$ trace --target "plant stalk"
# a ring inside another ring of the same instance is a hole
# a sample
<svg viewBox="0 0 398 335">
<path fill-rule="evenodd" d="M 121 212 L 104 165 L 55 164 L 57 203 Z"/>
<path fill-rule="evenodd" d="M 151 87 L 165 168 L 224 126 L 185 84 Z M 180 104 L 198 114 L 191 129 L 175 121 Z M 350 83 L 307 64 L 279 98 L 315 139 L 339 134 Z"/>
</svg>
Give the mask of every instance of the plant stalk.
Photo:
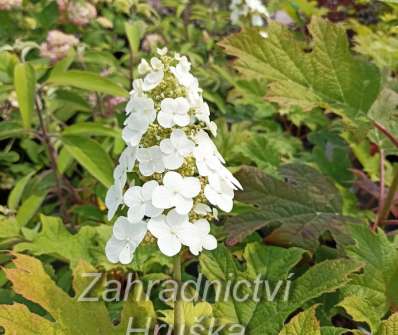
<svg viewBox="0 0 398 335">
<path fill-rule="evenodd" d="M 378 218 L 378 222 L 376 224 L 379 226 L 383 225 L 385 220 L 387 219 L 390 212 L 392 206 L 393 206 L 395 198 L 395 194 L 397 193 L 398 189 L 398 166 L 395 166 L 394 171 L 394 175 L 392 183 L 389 189 L 389 191 L 385 200 L 384 205 L 382 209 Z"/>
<path fill-rule="evenodd" d="M 38 114 L 39 122 L 42 134 L 42 139 L 47 148 L 48 153 L 50 160 L 51 168 L 56 178 L 56 191 L 60 202 L 60 206 L 61 216 L 66 224 L 67 218 L 66 205 L 62 190 L 62 182 L 61 177 L 58 171 L 57 160 L 57 154 L 55 149 L 52 144 L 45 125 L 42 112 L 42 102 L 38 92 L 38 95 L 35 100 L 35 104 L 37 113 Z"/>
<path fill-rule="evenodd" d="M 374 121 L 374 123 L 375 127 L 387 137 L 398 149 L 398 138 L 397 138 L 386 128 L 380 123 L 376 121 Z"/>
<path fill-rule="evenodd" d="M 376 221 L 375 222 L 372 228 L 373 231 L 376 231 L 378 226 L 381 222 L 381 217 L 384 206 L 385 200 L 385 169 L 384 165 L 385 161 L 385 156 L 384 151 L 382 148 L 380 151 L 380 185 L 379 200 L 379 204 Z"/>
<path fill-rule="evenodd" d="M 181 296 L 182 269 L 181 258 L 181 254 L 176 254 L 174 261 L 174 279 L 178 285 L 177 295 L 174 304 L 174 335 L 184 335 L 184 313 L 183 302 Z"/>
</svg>

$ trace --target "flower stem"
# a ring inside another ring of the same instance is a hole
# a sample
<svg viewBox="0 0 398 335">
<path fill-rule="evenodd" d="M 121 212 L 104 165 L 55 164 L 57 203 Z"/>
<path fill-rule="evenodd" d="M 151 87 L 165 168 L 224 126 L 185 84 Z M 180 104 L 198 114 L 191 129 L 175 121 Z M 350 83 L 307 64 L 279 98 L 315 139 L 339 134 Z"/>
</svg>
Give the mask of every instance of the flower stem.
<svg viewBox="0 0 398 335">
<path fill-rule="evenodd" d="M 179 254 L 175 256 L 174 263 L 174 279 L 178 285 L 178 289 L 176 298 L 174 304 L 174 335 L 184 335 L 184 313 L 183 302 L 181 298 L 181 290 L 182 272 L 181 255 Z"/>
<path fill-rule="evenodd" d="M 397 194 L 398 188 L 398 166 L 396 166 L 394 170 L 394 177 L 388 193 L 384 203 L 384 205 L 382 209 L 378 218 L 377 226 L 382 225 L 387 218 L 394 203 L 395 197 L 396 192 Z"/>
</svg>

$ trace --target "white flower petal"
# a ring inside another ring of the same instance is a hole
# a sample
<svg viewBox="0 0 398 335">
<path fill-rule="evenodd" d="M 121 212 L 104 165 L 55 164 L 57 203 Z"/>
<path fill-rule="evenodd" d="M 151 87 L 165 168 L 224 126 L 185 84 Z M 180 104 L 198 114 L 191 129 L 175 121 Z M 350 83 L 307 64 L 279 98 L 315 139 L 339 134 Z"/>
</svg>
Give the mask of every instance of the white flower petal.
<svg viewBox="0 0 398 335">
<path fill-rule="evenodd" d="M 204 239 L 203 244 L 203 248 L 207 250 L 213 250 L 217 248 L 217 240 L 213 235 L 209 235 Z"/>
<path fill-rule="evenodd" d="M 119 159 L 119 164 L 123 166 L 125 166 L 127 172 L 131 172 L 134 167 L 136 159 L 137 147 L 135 146 L 127 146 L 122 153 Z"/>
<path fill-rule="evenodd" d="M 153 218 L 158 216 L 163 213 L 163 209 L 158 208 L 152 205 L 152 203 L 148 201 L 147 203 L 146 201 L 145 214 L 148 218 L 149 217 Z"/>
<path fill-rule="evenodd" d="M 166 154 L 170 154 L 174 152 L 175 152 L 175 146 L 173 144 L 171 139 L 163 139 L 160 143 L 160 148 L 162 152 L 162 153 Z"/>
<path fill-rule="evenodd" d="M 127 238 L 128 238 L 128 225 L 130 225 L 131 224 L 126 217 L 118 217 L 118 218 L 113 227 L 113 235 L 118 239 L 123 240 Z"/>
<path fill-rule="evenodd" d="M 219 199 L 217 206 L 222 210 L 225 212 L 229 212 L 232 210 L 233 206 L 233 199 L 228 196 L 222 195 L 221 196 Z"/>
<path fill-rule="evenodd" d="M 189 213 L 193 206 L 193 200 L 190 198 L 186 198 L 179 194 L 176 194 L 173 198 L 173 203 L 175 206 L 176 212 L 181 215 L 184 215 Z"/>
<path fill-rule="evenodd" d="M 206 185 L 204 190 L 204 194 L 207 200 L 212 204 L 217 206 L 218 205 L 219 195 L 210 185 Z"/>
<path fill-rule="evenodd" d="M 208 235 L 210 232 L 210 226 L 209 222 L 205 219 L 199 219 L 193 223 L 196 229 L 199 231 L 200 235 Z"/>
<path fill-rule="evenodd" d="M 187 126 L 190 122 L 191 119 L 189 115 L 187 114 L 182 115 L 176 114 L 175 114 L 173 118 L 174 123 L 181 127 L 183 127 Z"/>
<path fill-rule="evenodd" d="M 176 153 L 172 154 L 166 155 L 163 156 L 163 162 L 165 167 L 170 170 L 174 170 L 179 168 L 183 165 L 184 161 L 183 157 L 180 155 Z"/>
<path fill-rule="evenodd" d="M 175 113 L 182 115 L 183 115 L 187 114 L 190 108 L 190 106 L 189 102 L 186 98 L 182 97 L 179 97 L 174 100 L 176 105 L 176 108 Z"/>
<path fill-rule="evenodd" d="M 146 91 L 152 90 L 154 88 L 159 85 L 161 81 L 162 81 L 164 76 L 164 72 L 161 70 L 157 70 L 159 71 L 153 71 L 146 75 L 144 79 L 143 86 L 143 90 Z"/>
<path fill-rule="evenodd" d="M 151 65 L 154 70 L 163 70 L 164 68 L 164 66 L 162 62 L 159 58 L 155 57 L 152 57 L 150 63 L 151 61 Z"/>
<path fill-rule="evenodd" d="M 150 176 L 155 172 L 154 168 L 153 163 L 149 161 L 150 162 L 140 162 L 139 165 L 139 170 L 143 176 Z"/>
<path fill-rule="evenodd" d="M 173 114 L 170 114 L 163 111 L 160 111 L 158 114 L 157 119 L 159 124 L 164 128 L 171 128 L 174 124 L 173 118 Z"/>
<path fill-rule="evenodd" d="M 167 114 L 174 114 L 175 111 L 177 107 L 175 102 L 174 99 L 170 98 L 166 98 L 162 100 L 160 105 L 161 109 L 161 111 Z"/>
<path fill-rule="evenodd" d="M 184 186 L 183 183 L 183 178 L 179 173 L 172 171 L 170 171 L 166 173 L 163 179 L 163 184 L 170 190 L 175 190 L 175 191 L 179 190 Z"/>
<path fill-rule="evenodd" d="M 132 247 L 130 243 L 126 242 L 120 253 L 119 260 L 121 264 L 128 264 L 132 262 L 133 258 L 133 254 L 135 250 L 136 249 Z"/>
<path fill-rule="evenodd" d="M 144 59 L 143 58 L 138 66 L 138 73 L 141 75 L 143 75 L 151 71 L 151 68 L 148 62 Z"/>
<path fill-rule="evenodd" d="M 181 194 L 185 197 L 190 198 L 196 197 L 199 193 L 201 189 L 201 185 L 199 179 L 195 177 L 185 177 L 183 181 L 183 184 L 180 190 Z"/>
<path fill-rule="evenodd" d="M 207 214 L 212 212 L 211 208 L 208 205 L 201 203 L 195 205 L 194 210 L 195 213 L 201 215 L 207 215 Z"/>
<path fill-rule="evenodd" d="M 130 207 L 127 213 L 128 219 L 130 222 L 135 223 L 140 221 L 144 218 L 145 214 L 146 206 L 144 203 L 140 203 L 130 206 Z"/>
<path fill-rule="evenodd" d="M 105 254 L 108 260 L 112 263 L 118 263 L 119 259 L 120 253 L 125 244 L 125 242 L 121 240 L 116 239 L 113 235 L 107 242 L 105 248 Z"/>
<path fill-rule="evenodd" d="M 139 143 L 142 137 L 143 133 L 139 131 L 131 129 L 132 128 L 126 127 L 125 127 L 122 132 L 122 137 L 124 141 L 128 144 L 132 146 L 137 146 Z"/>
<path fill-rule="evenodd" d="M 152 199 L 152 195 L 157 186 L 159 186 L 158 182 L 154 180 L 152 180 L 147 182 L 143 185 L 143 186 L 141 190 L 142 199 L 145 201 L 148 201 Z"/>
<path fill-rule="evenodd" d="M 165 236 L 170 233 L 170 229 L 166 222 L 166 216 L 164 215 L 160 215 L 160 216 L 153 218 L 151 218 L 148 222 L 148 229 L 151 233 L 151 234 L 157 238 L 162 238 L 160 237 Z"/>
<path fill-rule="evenodd" d="M 142 198 L 141 191 L 142 188 L 138 186 L 135 186 L 131 187 L 125 192 L 124 197 L 124 202 L 127 206 L 131 207 L 138 204 L 141 204 L 143 200 Z"/>
<path fill-rule="evenodd" d="M 173 205 L 171 201 L 171 199 L 173 195 L 169 189 L 164 186 L 158 186 L 154 191 L 152 195 L 152 204 L 157 208 L 164 209 L 171 208 Z"/>
<path fill-rule="evenodd" d="M 181 243 L 178 238 L 174 235 L 169 234 L 169 235 L 164 236 L 157 241 L 158 246 L 161 252 L 167 256 L 171 257 L 177 255 L 180 251 L 182 246 Z"/>
<path fill-rule="evenodd" d="M 105 204 L 108 209 L 108 220 L 111 220 L 115 214 L 118 208 L 123 202 L 123 196 L 121 187 L 118 185 L 112 185 L 108 190 L 105 200 Z"/>
<path fill-rule="evenodd" d="M 169 211 L 166 218 L 167 223 L 170 227 L 174 227 L 188 223 L 189 217 L 188 219 L 188 215 L 182 215 L 177 212 L 176 209 L 173 209 Z"/>
</svg>

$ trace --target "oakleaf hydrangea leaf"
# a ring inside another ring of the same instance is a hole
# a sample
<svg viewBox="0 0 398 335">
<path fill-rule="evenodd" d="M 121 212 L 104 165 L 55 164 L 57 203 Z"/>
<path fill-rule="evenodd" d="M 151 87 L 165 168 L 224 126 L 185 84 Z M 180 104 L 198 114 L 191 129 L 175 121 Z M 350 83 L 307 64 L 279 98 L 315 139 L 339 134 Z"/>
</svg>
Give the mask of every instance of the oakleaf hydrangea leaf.
<svg viewBox="0 0 398 335">
<path fill-rule="evenodd" d="M 335 111 L 342 111 L 349 117 L 354 117 L 360 114 L 365 114 L 370 108 L 379 93 L 380 85 L 380 75 L 377 67 L 354 57 L 350 51 L 345 29 L 342 26 L 314 16 L 308 28 L 313 39 L 311 46 L 296 39 L 293 33 L 283 26 L 271 21 L 268 30 L 268 38 L 264 38 L 255 30 L 249 29 L 226 38 L 221 44 L 228 54 L 238 57 L 236 66 L 239 71 L 251 78 L 263 78 L 269 80 L 270 84 L 267 98 L 285 106 L 297 105 L 302 107 L 306 110 L 310 110 L 317 106 L 333 109 Z"/>
<path fill-rule="evenodd" d="M 21 304 L 5 305 L 0 305 L 0 324 L 5 330 L 7 334 L 15 334 L 34 335 L 41 334 L 74 335 L 78 334 L 93 335 L 118 335 L 126 332 L 129 316 L 136 316 L 138 309 L 143 319 L 156 317 L 151 301 L 137 301 L 130 299 L 125 303 L 121 322 L 115 327 L 109 317 L 105 304 L 98 302 L 83 303 L 78 301 L 82 288 L 87 286 L 80 274 L 90 272 L 96 272 L 94 268 L 86 262 L 81 261 L 74 272 L 74 288 L 77 294 L 72 298 L 55 284 L 44 269 L 41 261 L 29 256 L 16 254 L 13 263 L 16 267 L 4 270 L 7 277 L 13 285 L 13 290 L 18 294 L 44 308 L 51 316 L 50 320 L 30 312 L 26 306 Z"/>
<path fill-rule="evenodd" d="M 372 330 L 376 332 L 380 325 L 380 320 L 386 315 L 389 310 L 395 310 L 398 305 L 398 252 L 394 244 L 390 242 L 384 232 L 380 230 L 376 233 L 371 232 L 366 225 L 356 225 L 351 227 L 352 236 L 355 241 L 355 245 L 349 248 L 348 254 L 353 259 L 366 265 L 362 274 L 356 275 L 348 286 L 343 291 L 345 295 L 344 299 L 340 304 L 355 320 L 368 323 Z"/>
<path fill-rule="evenodd" d="M 237 302 L 231 294 L 224 299 L 227 288 L 223 285 L 220 296 L 224 298 L 217 301 L 213 307 L 215 317 L 224 324 L 240 324 L 245 326 L 248 334 L 255 335 L 275 335 L 282 329 L 284 323 L 289 316 L 310 301 L 326 293 L 333 292 L 347 284 L 351 275 L 362 267 L 358 263 L 345 259 L 324 261 L 316 265 L 297 278 L 292 278 L 291 289 L 286 299 L 286 285 L 276 292 L 273 300 L 270 291 L 275 291 L 275 287 L 280 280 L 285 284 L 294 266 L 300 261 L 304 251 L 298 248 L 288 249 L 267 246 L 257 243 L 247 245 L 244 255 L 246 270 L 241 271 L 241 265 L 234 260 L 230 251 L 225 247 L 220 246 L 216 251 L 203 253 L 200 257 L 201 270 L 208 280 L 230 281 L 245 280 L 253 281 L 253 268 L 261 274 L 261 278 L 269 283 L 269 290 L 263 287 L 259 291 L 258 299 L 249 299 Z M 238 294 L 248 293 L 254 295 L 255 290 L 253 286 Z"/>
<path fill-rule="evenodd" d="M 398 335 L 398 313 L 395 314 L 394 314 L 387 320 L 382 322 L 381 326 L 378 332 L 377 331 L 377 335 Z"/>
<path fill-rule="evenodd" d="M 94 243 L 93 240 L 96 235 L 96 232 L 94 228 L 89 226 L 81 228 L 77 234 L 73 235 L 67 230 L 60 219 L 55 217 L 48 217 L 41 214 L 42 230 L 32 241 L 17 244 L 13 249 L 18 252 L 28 251 L 37 256 L 42 255 L 51 255 L 63 261 L 70 262 L 73 268 L 80 260 L 84 260 L 88 262 L 92 261 L 90 250 Z"/>
<path fill-rule="evenodd" d="M 282 330 L 278 335 L 321 335 L 321 330 L 319 322 L 316 318 L 315 311 L 315 307 L 313 307 L 299 314 L 292 319 Z"/>
<path fill-rule="evenodd" d="M 257 230 L 267 226 L 276 228 L 267 238 L 275 243 L 286 245 L 292 244 L 312 250 L 319 246 L 319 237 L 328 231 L 332 233 L 335 239 L 342 244 L 346 244 L 352 241 L 346 230 L 345 223 L 354 221 L 354 218 L 342 216 L 342 200 L 338 191 L 331 181 L 313 168 L 300 164 L 290 164 L 280 168 L 280 173 L 285 180 L 281 180 L 266 174 L 260 170 L 252 167 L 244 167 L 236 174 L 243 184 L 245 192 L 237 192 L 237 200 L 253 206 L 254 209 L 228 219 L 227 227 L 230 242 L 238 242 Z"/>
</svg>

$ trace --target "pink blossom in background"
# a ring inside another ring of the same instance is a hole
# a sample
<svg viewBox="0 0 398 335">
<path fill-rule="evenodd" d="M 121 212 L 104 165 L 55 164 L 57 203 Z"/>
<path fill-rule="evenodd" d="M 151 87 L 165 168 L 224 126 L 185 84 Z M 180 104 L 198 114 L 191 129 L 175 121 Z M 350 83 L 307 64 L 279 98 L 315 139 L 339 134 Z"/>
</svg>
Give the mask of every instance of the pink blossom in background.
<svg viewBox="0 0 398 335">
<path fill-rule="evenodd" d="M 75 24 L 79 26 L 84 26 L 97 17 L 97 11 L 94 5 L 88 2 L 81 2 L 69 1 L 67 8 L 67 15 L 70 22 Z"/>
<path fill-rule="evenodd" d="M 0 10 L 3 11 L 8 11 L 14 9 L 20 8 L 22 5 L 22 0 L 0 0 Z"/>
<path fill-rule="evenodd" d="M 41 56 L 47 58 L 51 60 L 51 62 L 55 62 L 65 57 L 70 49 L 75 46 L 80 42 L 74 35 L 66 34 L 60 31 L 56 30 L 51 30 L 48 34 L 46 42 L 42 43 L 40 47 L 40 52 Z"/>
</svg>

